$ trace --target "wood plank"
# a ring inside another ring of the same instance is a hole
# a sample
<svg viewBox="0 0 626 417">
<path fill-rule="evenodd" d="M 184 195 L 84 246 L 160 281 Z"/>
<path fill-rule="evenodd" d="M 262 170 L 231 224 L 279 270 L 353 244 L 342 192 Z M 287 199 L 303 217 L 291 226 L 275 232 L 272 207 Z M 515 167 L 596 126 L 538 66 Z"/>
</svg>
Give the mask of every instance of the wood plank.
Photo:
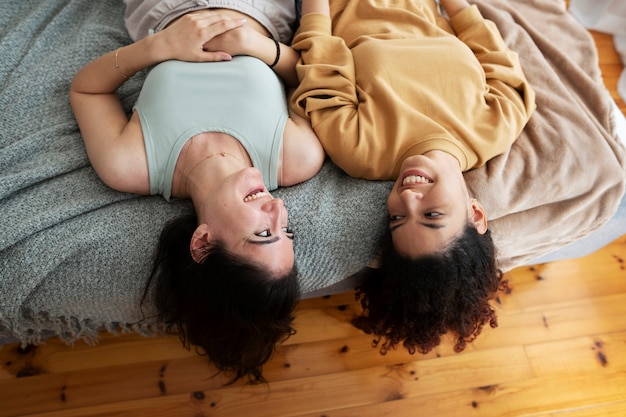
<svg viewBox="0 0 626 417">
<path fill-rule="evenodd" d="M 556 376 L 569 377 L 573 375 L 595 374 L 626 369 L 626 332 L 598 335 L 590 335 L 585 337 L 561 340 L 553 342 L 541 343 L 526 347 L 526 352 L 535 376 L 541 377 L 546 376 Z M 626 400 L 626 390 L 624 394 Z"/>
<path fill-rule="evenodd" d="M 597 251 L 587 257 L 587 262 L 582 263 L 575 260 L 567 260 L 526 267 L 522 267 L 512 271 L 508 275 L 512 289 L 510 294 L 504 294 L 499 297 L 504 313 L 510 312 L 542 310 L 546 306 L 565 305 L 585 299 L 626 292 L 626 269 L 624 259 L 621 255 L 626 247 L 624 240 L 620 238 L 610 245 Z"/>
<path fill-rule="evenodd" d="M 543 311 L 535 311 L 499 316 L 499 326 L 495 329 L 487 328 L 467 349 L 488 349 L 494 347 L 535 344 L 544 341 L 551 341 L 583 336 L 591 334 L 601 334 L 626 331 L 626 302 L 626 292 L 607 296 L 581 300 L 577 302 L 563 306 L 558 305 L 553 308 L 545 305 Z"/>
<path fill-rule="evenodd" d="M 516 347 L 486 352 L 468 353 L 443 360 L 439 358 L 403 364 L 380 366 L 318 377 L 273 383 L 269 386 L 237 387 L 227 387 L 200 394 L 186 393 L 120 403 L 112 403 L 75 410 L 65 409 L 50 413 L 34 414 L 40 416 L 119 416 L 123 415 L 196 416 L 200 413 L 210 413 L 224 417 L 239 417 L 249 415 L 257 417 L 274 417 L 296 415 L 305 411 L 318 413 L 335 408 L 365 406 L 400 399 L 451 391 L 469 387 L 488 386 L 527 379 L 531 374 L 523 349 Z"/>
<path fill-rule="evenodd" d="M 604 404 L 620 416 L 626 415 L 626 403 L 624 399 L 626 384 L 626 374 L 617 371 L 609 376 L 592 374 L 569 378 L 551 377 L 531 379 L 507 384 L 477 387 L 472 389 L 422 396 L 375 404 L 363 407 L 356 407 L 324 411 L 323 416 L 330 417 L 411 417 L 418 415 L 443 417 L 474 416 L 486 417 L 559 416 L 564 412 L 566 417 L 570 417 L 569 412 L 575 413 L 589 408 L 589 404 Z M 303 413 L 296 417 L 320 417 L 320 413 Z"/>
<path fill-rule="evenodd" d="M 597 417 L 601 416 L 604 417 L 622 417 L 626 415 L 626 400 L 622 401 L 619 401 L 606 404 L 602 404 L 583 407 L 576 410 L 570 410 L 553 414 L 551 415 L 554 417 Z"/>
<path fill-rule="evenodd" d="M 195 356 L 195 353 L 184 349 L 177 336 L 145 337 L 135 333 L 120 335 L 116 335 L 103 332 L 96 348 L 82 341 L 77 341 L 73 346 L 69 346 L 58 338 L 51 338 L 41 345 L 37 346 L 30 346 L 25 349 L 21 349 L 19 344 L 12 344 L 0 346 L 0 363 L 5 363 L 3 376 L 0 376 L 0 381 L 20 375 L 25 376 L 29 375 L 63 373 L 93 368 L 113 367 L 121 365 L 133 364 L 158 360 L 168 360 Z"/>
</svg>

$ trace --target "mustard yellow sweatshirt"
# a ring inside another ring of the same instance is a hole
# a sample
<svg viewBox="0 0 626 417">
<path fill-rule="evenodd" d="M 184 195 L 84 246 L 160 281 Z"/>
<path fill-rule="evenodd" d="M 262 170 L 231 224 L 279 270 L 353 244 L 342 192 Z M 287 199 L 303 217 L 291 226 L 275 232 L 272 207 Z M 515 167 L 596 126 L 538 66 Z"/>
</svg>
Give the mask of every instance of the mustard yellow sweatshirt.
<svg viewBox="0 0 626 417">
<path fill-rule="evenodd" d="M 405 158 L 435 150 L 446 151 L 457 158 L 463 171 L 480 166 L 508 149 L 520 133 L 535 108 L 534 93 L 524 76 L 516 53 L 508 49 L 494 23 L 483 18 L 475 5 L 465 9 L 448 21 L 441 17 L 434 2 L 425 0 L 330 0 L 331 18 L 320 14 L 306 14 L 292 44 L 302 55 L 297 68 L 300 84 L 292 96 L 291 105 L 298 114 L 310 118 L 313 127 L 330 158 L 350 176 L 382 181 L 395 179 Z"/>
</svg>

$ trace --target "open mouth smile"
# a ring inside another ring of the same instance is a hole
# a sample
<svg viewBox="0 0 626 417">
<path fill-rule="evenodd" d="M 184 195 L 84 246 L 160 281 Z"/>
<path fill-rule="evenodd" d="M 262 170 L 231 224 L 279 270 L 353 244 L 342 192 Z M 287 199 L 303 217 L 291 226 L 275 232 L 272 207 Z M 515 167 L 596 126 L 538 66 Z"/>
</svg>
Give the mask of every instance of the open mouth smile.
<svg viewBox="0 0 626 417">
<path fill-rule="evenodd" d="M 258 189 L 244 197 L 244 202 L 248 202 L 256 200 L 264 197 L 269 195 L 269 193 L 261 189 Z"/>
<path fill-rule="evenodd" d="M 421 184 L 428 184 L 433 183 L 433 180 L 424 176 L 420 175 L 408 175 L 403 178 L 402 185 Z"/>
</svg>

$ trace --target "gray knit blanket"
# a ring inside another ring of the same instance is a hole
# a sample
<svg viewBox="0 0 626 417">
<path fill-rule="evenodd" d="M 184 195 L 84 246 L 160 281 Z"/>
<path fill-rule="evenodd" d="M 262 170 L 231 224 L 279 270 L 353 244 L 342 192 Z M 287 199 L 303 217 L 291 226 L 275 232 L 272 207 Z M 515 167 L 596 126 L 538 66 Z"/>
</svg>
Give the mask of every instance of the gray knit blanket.
<svg viewBox="0 0 626 417">
<path fill-rule="evenodd" d="M 147 334 L 155 329 L 152 305 L 139 306 L 161 228 L 167 221 L 193 209 L 188 201 L 167 202 L 159 196 L 146 197 L 116 192 L 103 185 L 91 167 L 68 101 L 69 83 L 75 73 L 92 58 L 131 42 L 123 23 L 124 6 L 122 0 L 27 0 L 0 2 L 0 337 L 9 335 L 28 343 L 38 343 L 43 334 L 55 333 L 68 342 L 78 339 L 95 340 L 98 329 L 128 329 Z M 498 23 L 507 43 L 521 54 L 522 64 L 537 93 L 538 111 L 510 152 L 466 175 L 473 193 L 486 207 L 504 270 L 515 267 L 591 233 L 611 219 L 624 190 L 624 152 L 612 133 L 609 100 L 595 65 L 595 49 L 585 30 L 566 14 L 559 0 L 482 0 L 478 3 L 485 16 Z M 359 180 L 348 177 L 328 161 L 319 174 L 304 184 L 278 190 L 275 195 L 284 199 L 296 234 L 295 250 L 304 295 L 330 293 L 375 257 L 377 242 L 386 228 L 385 202 L 392 183 Z M 119 94 L 128 113 L 138 96 L 145 73 L 140 73 L 122 86 Z"/>
</svg>

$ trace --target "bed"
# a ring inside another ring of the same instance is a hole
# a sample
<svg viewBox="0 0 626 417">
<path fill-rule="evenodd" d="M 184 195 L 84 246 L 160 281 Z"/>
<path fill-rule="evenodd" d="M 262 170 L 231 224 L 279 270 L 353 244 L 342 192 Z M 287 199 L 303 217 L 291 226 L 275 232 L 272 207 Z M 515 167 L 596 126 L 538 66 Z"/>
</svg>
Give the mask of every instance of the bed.
<svg viewBox="0 0 626 417">
<path fill-rule="evenodd" d="M 80 338 L 93 343 L 102 329 L 153 334 L 158 328 L 150 301 L 140 308 L 140 302 L 162 224 L 192 210 L 189 201 L 167 202 L 159 196 L 146 197 L 116 192 L 103 185 L 91 167 L 68 101 L 69 83 L 75 71 L 97 56 L 130 42 L 123 24 L 123 0 L 27 0 L 0 4 L 0 310 L 0 340 L 36 344 L 49 335 L 57 335 L 69 344 Z M 568 15 L 561 0 L 476 0 L 481 12 L 497 24 L 508 44 L 520 54 L 523 67 L 537 94 L 537 111 L 511 150 L 481 168 L 465 174 L 472 193 L 486 208 L 503 270 L 543 261 L 586 255 L 626 232 L 624 193 L 625 152 L 617 131 L 623 119 L 602 84 L 593 43 L 586 30 Z M 331 294 L 352 289 L 358 280 L 358 272 L 376 256 L 376 242 L 386 229 L 385 204 L 391 182 L 350 179 L 327 160 L 318 176 L 303 184 L 278 190 L 275 195 L 284 199 L 296 234 L 295 249 L 301 287 L 305 297 Z M 128 113 L 137 98 L 145 71 L 126 82 L 118 92 Z"/>
</svg>

